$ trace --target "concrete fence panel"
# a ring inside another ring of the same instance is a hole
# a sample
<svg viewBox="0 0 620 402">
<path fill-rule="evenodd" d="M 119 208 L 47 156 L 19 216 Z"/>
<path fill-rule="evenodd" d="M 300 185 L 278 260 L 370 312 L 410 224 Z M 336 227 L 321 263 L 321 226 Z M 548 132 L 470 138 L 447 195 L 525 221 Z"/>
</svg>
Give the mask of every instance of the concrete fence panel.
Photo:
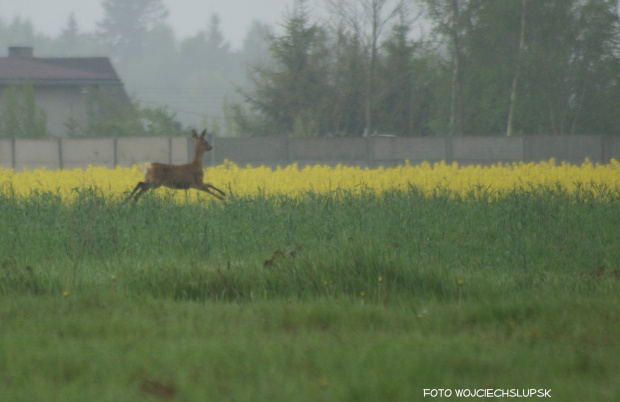
<svg viewBox="0 0 620 402">
<path fill-rule="evenodd" d="M 115 167 L 115 156 L 114 143 L 113 139 L 107 138 L 103 139 L 61 139 L 62 169 L 86 168 L 90 165 L 97 166 L 103 166 L 111 168 Z"/>
<path fill-rule="evenodd" d="M 187 163 L 192 159 L 189 155 L 189 148 L 190 144 L 189 142 L 189 138 L 183 137 L 172 137 L 169 139 L 170 149 L 170 163 L 175 164 L 183 164 Z"/>
<path fill-rule="evenodd" d="M 116 138 L 117 160 L 117 164 L 123 166 L 128 166 L 150 162 L 169 163 L 170 159 L 170 154 L 169 141 L 168 137 L 126 137 L 126 138 Z"/>
<path fill-rule="evenodd" d="M 525 157 L 526 160 L 535 162 L 546 161 L 553 158 L 558 162 L 563 161 L 575 164 L 581 164 L 586 157 L 593 162 L 603 162 L 603 140 L 601 136 L 532 136 L 526 138 L 527 147 Z"/>
<path fill-rule="evenodd" d="M 13 141 L 9 139 L 2 139 L 0 142 L 0 167 L 7 169 L 13 168 Z"/>
<path fill-rule="evenodd" d="M 524 146 L 523 137 L 456 137 L 452 139 L 451 149 L 452 155 L 451 159 L 457 161 L 461 164 L 491 164 L 499 162 L 510 162 L 523 160 L 524 156 Z"/>
<path fill-rule="evenodd" d="M 44 167 L 50 170 L 60 169 L 60 141 L 55 139 L 49 140 L 23 139 L 16 139 L 14 142 L 15 151 L 14 149 L 15 161 L 14 166 L 16 170 L 23 170 L 24 168 L 35 169 Z"/>
<path fill-rule="evenodd" d="M 446 148 L 446 138 L 440 137 L 399 138 L 374 137 L 369 139 L 370 158 L 375 166 L 393 166 L 402 164 L 407 160 L 412 164 L 417 164 L 426 161 L 431 163 L 441 161 L 447 159 Z"/>
<path fill-rule="evenodd" d="M 603 162 L 608 163 L 611 159 L 615 159 L 616 161 L 620 161 L 620 137 L 614 137 L 609 136 L 609 137 L 602 137 L 603 143 Z"/>
<path fill-rule="evenodd" d="M 368 166 L 368 141 L 364 138 L 289 138 L 289 159 L 297 163 L 301 166 L 312 164 L 327 164 L 331 165 L 344 164 L 363 166 Z"/>
<path fill-rule="evenodd" d="M 213 142 L 213 150 L 208 153 L 207 158 L 214 164 L 220 164 L 227 160 L 242 166 L 249 164 L 255 166 L 265 165 L 274 168 L 279 165 L 282 166 L 289 164 L 288 151 L 288 139 L 285 137 L 254 137 L 250 138 L 216 138 Z"/>
<path fill-rule="evenodd" d="M 360 138 L 294 138 L 278 137 L 256 138 L 212 138 L 213 150 L 205 155 L 205 165 L 217 165 L 229 160 L 241 166 L 251 165 L 258 166 L 263 165 L 274 168 L 296 162 L 301 167 L 312 164 L 371 166 L 393 166 L 401 164 L 408 160 L 413 164 L 445 160 L 449 163 L 455 161 L 461 164 L 487 164 L 516 161 L 546 161 L 553 157 L 557 162 L 582 163 L 586 157 L 593 162 L 607 163 L 611 159 L 620 160 L 620 137 L 602 136 L 527 136 L 514 138 L 498 137 L 445 137 L 387 138 L 382 137 Z M 85 168 L 89 165 L 113 167 L 117 165 L 126 166 L 148 162 L 156 162 L 180 164 L 186 163 L 193 158 L 193 141 L 186 137 L 129 137 L 123 138 L 40 140 L 28 139 L 0 140 L 0 167 L 13 168 L 17 170 L 38 168 L 57 169 Z"/>
</svg>

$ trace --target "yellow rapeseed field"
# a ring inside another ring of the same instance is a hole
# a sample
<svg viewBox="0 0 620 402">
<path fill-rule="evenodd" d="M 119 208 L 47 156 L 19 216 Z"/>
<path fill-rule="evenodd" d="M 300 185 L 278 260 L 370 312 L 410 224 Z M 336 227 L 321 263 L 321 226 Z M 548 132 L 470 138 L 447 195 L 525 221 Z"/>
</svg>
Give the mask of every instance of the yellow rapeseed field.
<svg viewBox="0 0 620 402">
<path fill-rule="evenodd" d="M 526 191 L 541 187 L 560 188 L 571 193 L 580 188 L 595 192 L 620 193 L 620 163 L 614 159 L 608 164 L 592 164 L 587 161 L 579 166 L 563 163 L 557 164 L 552 160 L 548 162 L 500 164 L 486 167 L 439 163 L 432 165 L 425 163 L 414 166 L 408 164 L 389 168 L 364 168 L 341 166 L 331 167 L 322 165 L 299 168 L 295 164 L 273 170 L 266 167 L 240 167 L 230 162 L 206 169 L 205 180 L 228 193 L 244 196 L 250 196 L 261 193 L 268 194 L 302 195 L 309 191 L 320 193 L 342 190 L 354 192 L 371 190 L 378 192 L 416 187 L 425 194 L 430 196 L 438 190 L 446 190 L 454 194 L 464 195 L 471 194 L 496 197 L 507 191 Z M 91 189 L 114 198 L 124 198 L 143 177 L 143 166 L 109 168 L 92 166 L 86 169 L 54 170 L 41 169 L 18 171 L 0 168 L 0 192 L 10 192 L 20 198 L 46 191 L 58 195 L 70 201 L 79 189 Z M 179 201 L 203 200 L 211 197 L 193 190 L 187 192 L 158 189 L 157 194 L 165 194 Z"/>
</svg>

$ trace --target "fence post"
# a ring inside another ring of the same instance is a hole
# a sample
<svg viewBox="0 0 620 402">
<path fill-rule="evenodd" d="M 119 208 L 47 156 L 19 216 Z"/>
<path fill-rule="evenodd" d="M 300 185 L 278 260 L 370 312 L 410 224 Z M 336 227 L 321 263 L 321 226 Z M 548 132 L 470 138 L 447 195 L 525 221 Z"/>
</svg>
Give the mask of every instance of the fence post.
<svg viewBox="0 0 620 402">
<path fill-rule="evenodd" d="M 117 137 L 114 137 L 112 138 L 113 142 L 113 166 L 115 169 L 118 165 L 118 156 Z"/>
</svg>

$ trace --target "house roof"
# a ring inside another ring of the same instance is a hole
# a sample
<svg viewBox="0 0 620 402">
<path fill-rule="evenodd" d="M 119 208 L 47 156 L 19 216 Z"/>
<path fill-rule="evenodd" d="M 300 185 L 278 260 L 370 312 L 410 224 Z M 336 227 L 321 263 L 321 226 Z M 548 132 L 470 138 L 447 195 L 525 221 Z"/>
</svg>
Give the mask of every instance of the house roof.
<svg viewBox="0 0 620 402">
<path fill-rule="evenodd" d="M 116 73 L 108 58 L 104 57 L 80 58 L 47 58 L 10 56 L 8 57 L 0 57 L 0 85 L 8 85 L 26 81 L 30 81 L 35 85 L 123 85 Z"/>
</svg>

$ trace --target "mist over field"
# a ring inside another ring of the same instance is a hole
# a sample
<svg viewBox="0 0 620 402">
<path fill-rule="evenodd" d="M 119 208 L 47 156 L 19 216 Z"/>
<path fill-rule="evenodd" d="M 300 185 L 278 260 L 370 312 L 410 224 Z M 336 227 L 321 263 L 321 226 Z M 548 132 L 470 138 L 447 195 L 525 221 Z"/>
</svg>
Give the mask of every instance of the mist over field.
<svg viewBox="0 0 620 402">
<path fill-rule="evenodd" d="M 47 19 L 35 1 L 12 4 L 0 10 L 0 53 L 14 45 L 34 47 L 34 57 L 108 56 L 140 110 L 155 110 L 164 121 L 176 120 L 184 126 L 207 127 L 221 136 L 292 136 L 301 137 L 389 135 L 393 136 L 534 135 L 618 135 L 620 100 L 620 25 L 616 0 L 569 0 L 488 2 L 479 0 L 451 2 L 388 0 L 274 0 L 266 2 L 235 1 L 211 3 L 192 1 L 134 0 L 95 0 L 87 2 L 70 2 L 51 11 Z M 134 135 L 127 121 L 119 121 L 115 135 L 98 129 L 82 136 Z"/>
</svg>

